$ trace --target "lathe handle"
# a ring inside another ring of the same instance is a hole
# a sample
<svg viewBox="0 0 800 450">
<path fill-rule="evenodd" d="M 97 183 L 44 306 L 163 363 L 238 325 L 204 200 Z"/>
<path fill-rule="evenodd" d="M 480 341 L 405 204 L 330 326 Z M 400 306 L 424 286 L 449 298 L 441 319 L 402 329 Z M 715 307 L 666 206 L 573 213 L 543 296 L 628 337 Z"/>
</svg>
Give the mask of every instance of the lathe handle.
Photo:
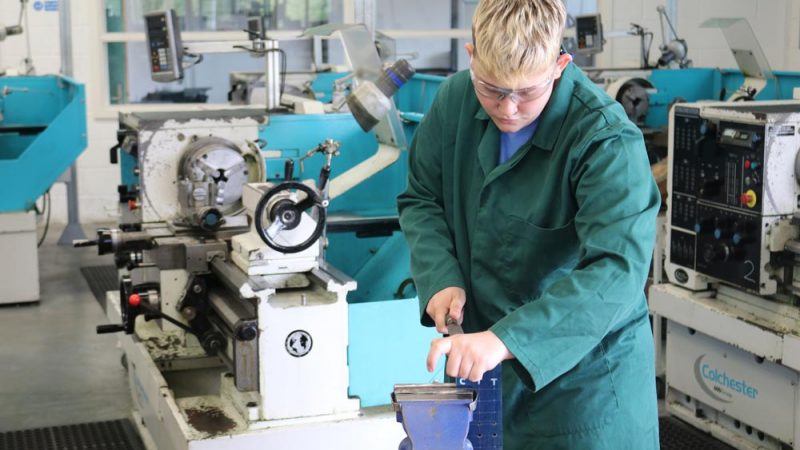
<svg viewBox="0 0 800 450">
<path fill-rule="evenodd" d="M 96 334 L 103 334 L 121 332 L 125 331 L 125 327 L 121 325 L 117 324 L 111 324 L 107 325 L 98 325 L 96 328 Z"/>
</svg>

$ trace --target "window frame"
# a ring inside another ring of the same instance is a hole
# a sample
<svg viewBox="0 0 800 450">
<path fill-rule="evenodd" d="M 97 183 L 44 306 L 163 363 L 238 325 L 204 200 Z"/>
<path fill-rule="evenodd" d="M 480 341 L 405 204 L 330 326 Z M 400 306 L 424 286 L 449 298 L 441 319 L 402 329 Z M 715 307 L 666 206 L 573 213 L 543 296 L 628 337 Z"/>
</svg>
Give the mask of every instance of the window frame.
<svg viewBox="0 0 800 450">
<path fill-rule="evenodd" d="M 112 104 L 109 91 L 108 44 L 117 43 L 146 42 L 145 32 L 107 32 L 105 20 L 105 0 L 89 1 L 89 36 L 98 36 L 89 49 L 89 62 L 91 67 L 87 89 L 88 106 L 94 119 L 116 119 L 120 113 L 159 111 L 184 111 L 212 109 L 238 108 L 236 106 L 214 103 L 170 103 L 148 104 L 135 103 L 121 104 Z M 469 29 L 441 29 L 437 30 L 425 29 L 386 29 L 378 31 L 394 39 L 466 39 L 472 35 Z M 342 5 L 343 24 L 352 24 L 361 23 L 374 24 L 374 0 L 343 0 Z M 242 31 L 195 31 L 180 33 L 184 43 L 193 43 L 206 41 L 241 41 L 247 38 Z M 270 31 L 270 37 L 279 41 L 298 40 L 302 30 Z"/>
</svg>

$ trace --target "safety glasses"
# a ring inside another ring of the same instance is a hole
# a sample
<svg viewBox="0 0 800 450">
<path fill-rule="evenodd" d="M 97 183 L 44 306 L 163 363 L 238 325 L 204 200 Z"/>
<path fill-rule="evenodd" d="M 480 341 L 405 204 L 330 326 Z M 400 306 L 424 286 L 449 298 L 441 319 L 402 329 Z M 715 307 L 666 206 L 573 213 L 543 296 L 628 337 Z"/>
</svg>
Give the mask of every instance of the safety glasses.
<svg viewBox="0 0 800 450">
<path fill-rule="evenodd" d="M 548 78 L 542 82 L 536 85 L 520 89 L 501 88 L 481 80 L 475 75 L 470 66 L 470 74 L 476 93 L 481 96 L 490 99 L 498 101 L 502 101 L 505 97 L 509 97 L 514 103 L 519 104 L 533 101 L 543 96 L 547 90 L 548 86 L 553 82 L 556 68 L 555 66 Z"/>
</svg>

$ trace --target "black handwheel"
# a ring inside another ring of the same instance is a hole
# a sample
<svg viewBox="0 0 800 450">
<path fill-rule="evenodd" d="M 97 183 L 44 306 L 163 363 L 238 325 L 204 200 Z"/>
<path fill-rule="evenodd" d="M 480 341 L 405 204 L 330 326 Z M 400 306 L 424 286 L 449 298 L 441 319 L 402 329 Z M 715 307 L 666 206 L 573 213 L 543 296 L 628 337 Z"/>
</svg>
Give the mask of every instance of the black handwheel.
<svg viewBox="0 0 800 450">
<path fill-rule="evenodd" d="M 293 181 L 287 181 L 279 184 L 269 190 L 259 201 L 254 211 L 256 231 L 264 242 L 271 248 L 282 253 L 295 253 L 300 252 L 308 248 L 316 242 L 322 234 L 325 225 L 326 211 L 322 198 L 316 190 L 302 183 Z M 303 242 L 297 245 L 285 246 L 278 243 L 269 235 L 263 225 L 265 209 L 279 193 L 294 189 L 306 193 L 306 198 L 297 203 L 288 199 L 279 200 L 274 204 L 269 212 L 269 218 L 271 225 L 279 221 L 281 225 L 280 230 L 290 230 L 296 228 L 300 222 L 304 211 L 312 207 L 317 209 L 317 224 L 312 234 Z"/>
</svg>

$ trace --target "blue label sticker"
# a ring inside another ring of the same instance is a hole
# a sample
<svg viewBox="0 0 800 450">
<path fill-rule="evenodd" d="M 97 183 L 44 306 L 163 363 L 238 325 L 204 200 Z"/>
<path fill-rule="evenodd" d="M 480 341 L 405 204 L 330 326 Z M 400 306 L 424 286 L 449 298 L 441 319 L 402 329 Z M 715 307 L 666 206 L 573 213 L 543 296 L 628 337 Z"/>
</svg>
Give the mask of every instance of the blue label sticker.
<svg viewBox="0 0 800 450">
<path fill-rule="evenodd" d="M 43 4 L 42 2 L 37 0 L 33 3 L 33 7 L 35 11 L 40 11 L 42 10 L 44 5 Z"/>
<path fill-rule="evenodd" d="M 58 11 L 58 1 L 56 0 L 45 0 L 44 5 L 45 12 L 46 11 L 51 12 Z"/>
</svg>

